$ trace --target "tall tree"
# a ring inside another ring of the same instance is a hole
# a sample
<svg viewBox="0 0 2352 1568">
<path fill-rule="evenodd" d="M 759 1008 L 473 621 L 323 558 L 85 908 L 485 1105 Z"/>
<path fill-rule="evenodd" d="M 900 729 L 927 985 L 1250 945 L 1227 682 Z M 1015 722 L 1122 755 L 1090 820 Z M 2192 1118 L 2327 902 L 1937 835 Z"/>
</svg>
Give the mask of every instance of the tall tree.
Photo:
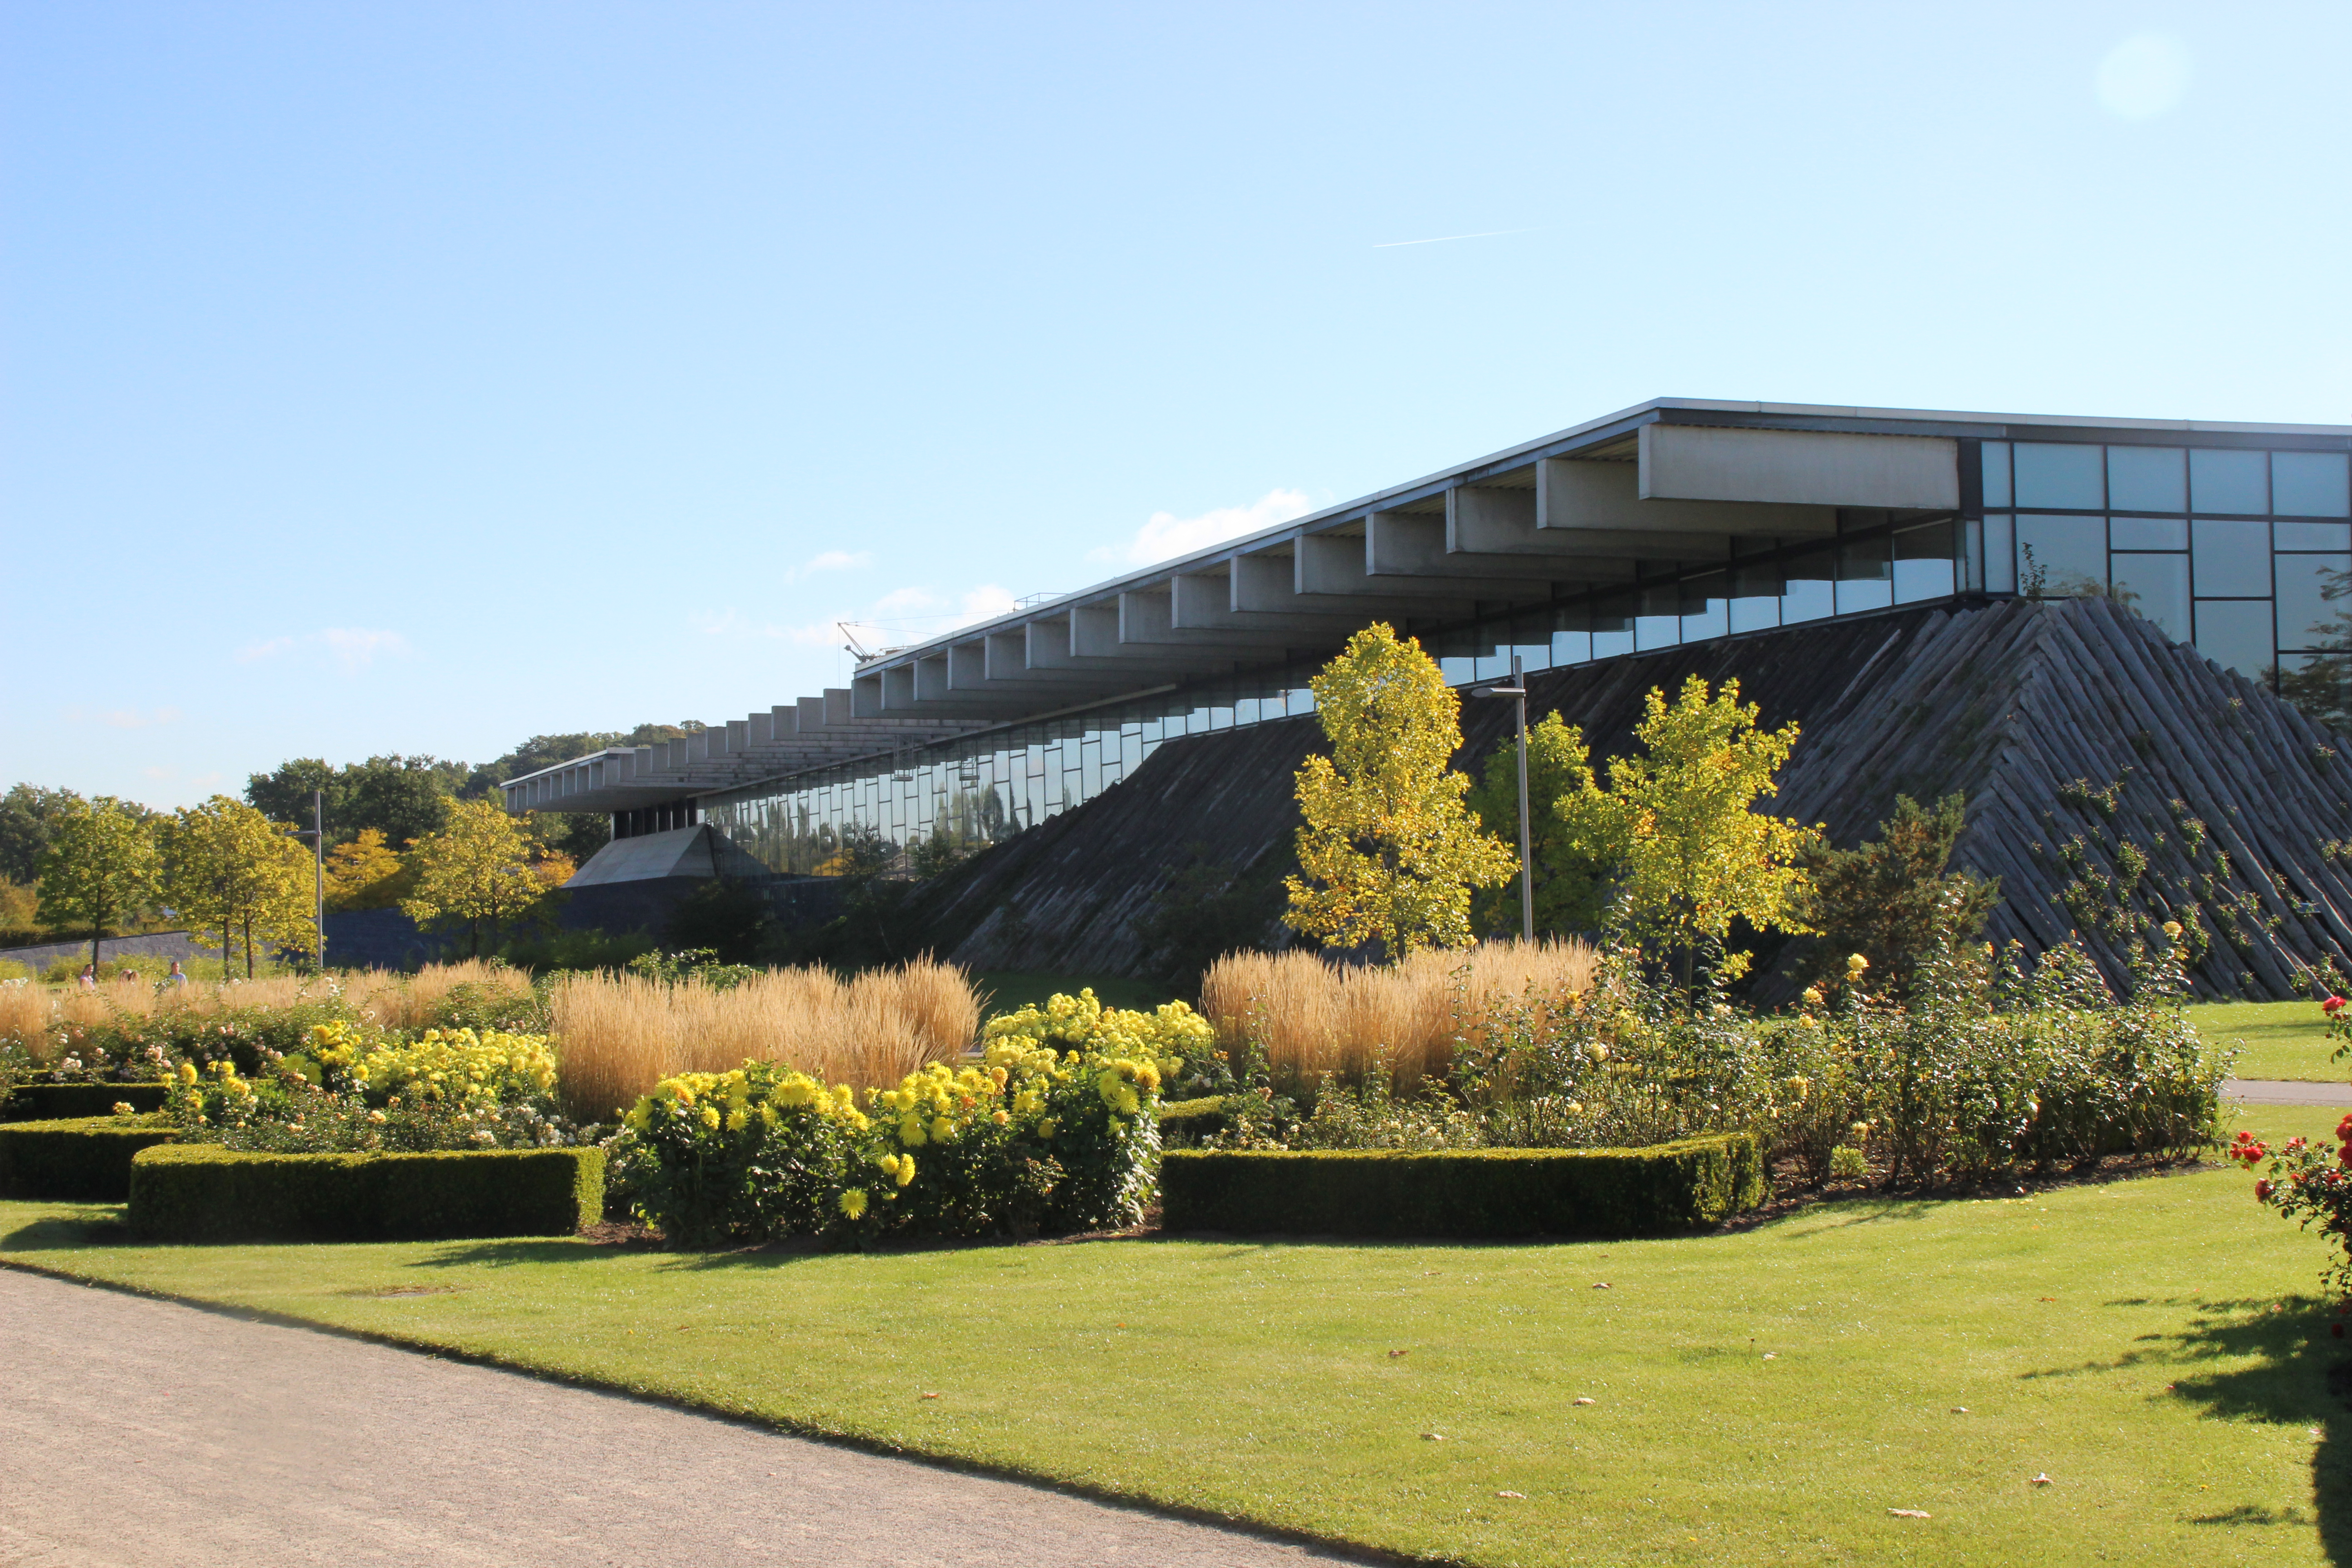
<svg viewBox="0 0 2352 1568">
<path fill-rule="evenodd" d="M 410 856 L 416 879 L 414 894 L 401 900 L 400 909 L 420 922 L 441 921 L 464 921 L 469 933 L 469 952 L 479 955 L 486 923 L 494 940 L 504 924 L 533 908 L 551 889 L 533 867 L 537 847 L 525 824 L 491 800 L 457 801 L 451 807 L 446 829 L 420 840 Z"/>
<path fill-rule="evenodd" d="M 1528 729 L 1528 774 L 1536 926 L 1539 931 L 1561 934 L 1599 931 L 1606 921 L 1611 878 L 1621 857 L 1613 846 L 1590 846 L 1553 807 L 1558 800 L 1580 795 L 1594 777 L 1582 732 L 1554 711 Z M 1508 741 L 1488 757 L 1482 780 L 1466 796 L 1469 807 L 1509 846 L 1518 840 L 1518 795 L 1516 746 Z M 1508 884 L 1480 891 L 1474 900 L 1474 921 L 1482 931 L 1517 931 L 1521 916 L 1517 889 Z"/>
<path fill-rule="evenodd" d="M 1980 931 L 2000 895 L 1999 879 L 1986 880 L 1972 871 L 1948 872 L 1948 863 L 1964 824 L 1964 797 L 1955 793 L 1927 810 L 1909 796 L 1897 795 L 1895 815 L 1879 824 L 1879 839 L 1844 851 L 1816 841 L 1799 856 L 1811 884 L 1801 901 L 1801 919 L 1821 934 L 1815 973 L 1824 977 L 1843 967 L 1845 955 L 1858 952 L 1871 960 L 1873 983 L 1906 988 L 1921 960 L 1937 950 L 1973 938 Z"/>
<path fill-rule="evenodd" d="M 248 805 L 216 795 L 204 804 L 176 813 L 168 834 L 169 896 L 194 929 L 220 931 L 225 974 L 241 949 L 249 980 L 255 973 L 257 953 L 265 945 L 316 947 L 312 854 L 285 827 Z"/>
<path fill-rule="evenodd" d="M 404 862 L 386 843 L 382 829 L 368 826 L 350 842 L 339 846 L 328 856 L 324 869 L 329 907 L 339 910 L 391 908 L 410 889 L 404 883 Z"/>
<path fill-rule="evenodd" d="M 37 865 L 40 881 L 39 919 L 52 930 L 86 929 L 91 933 L 93 968 L 100 962 L 100 944 L 110 930 L 126 922 L 153 899 L 159 886 L 160 858 L 153 822 L 140 808 L 110 795 L 69 802 L 52 824 L 50 844 Z"/>
<path fill-rule="evenodd" d="M 1618 857 L 1612 922 L 1624 934 L 1663 956 L 1676 957 L 1686 986 L 1699 945 L 1724 942 L 1736 920 L 1759 930 L 1802 931 L 1799 901 L 1806 879 L 1797 858 L 1818 837 L 1815 829 L 1756 810 L 1756 802 L 1778 794 L 1774 777 L 1799 739 L 1798 725 L 1761 731 L 1756 704 L 1740 705 L 1736 679 L 1711 695 L 1707 681 L 1694 674 L 1670 706 L 1661 689 L 1652 689 L 1635 737 L 1644 751 L 1612 761 L 1606 790 L 1591 780 L 1556 807 L 1572 837 L 1589 847 Z"/>
<path fill-rule="evenodd" d="M 11 787 L 0 798 L 0 879 L 28 884 L 37 878 L 41 856 L 48 847 L 57 824 L 71 804 L 81 799 L 72 790 L 53 790 L 21 783 Z"/>
<path fill-rule="evenodd" d="M 467 774 L 467 765 L 425 756 L 379 755 L 336 770 L 319 759 L 292 760 L 269 773 L 250 776 L 245 794 L 247 802 L 276 821 L 310 822 L 313 790 L 323 790 L 329 844 L 351 842 L 365 828 L 376 827 L 394 847 L 438 831 L 446 821 L 451 794 Z"/>
<path fill-rule="evenodd" d="M 1461 946 L 1472 941 L 1468 911 L 1472 889 L 1506 880 L 1517 866 L 1513 849 L 1486 831 L 1463 801 L 1471 781 L 1448 766 L 1461 742 L 1458 700 L 1416 640 L 1400 641 L 1385 623 L 1360 631 L 1310 684 L 1331 755 L 1310 757 L 1295 777 L 1303 823 L 1297 837 L 1302 877 L 1288 877 L 1287 924 L 1332 946 L 1349 948 L 1378 939 L 1391 961 L 1426 945 Z"/>
</svg>

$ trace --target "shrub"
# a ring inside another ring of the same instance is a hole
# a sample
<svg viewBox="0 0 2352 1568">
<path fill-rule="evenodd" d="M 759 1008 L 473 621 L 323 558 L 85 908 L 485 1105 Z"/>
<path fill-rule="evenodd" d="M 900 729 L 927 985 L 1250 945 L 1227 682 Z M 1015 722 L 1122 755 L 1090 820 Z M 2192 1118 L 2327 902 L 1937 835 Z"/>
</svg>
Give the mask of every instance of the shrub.
<svg viewBox="0 0 2352 1568">
<path fill-rule="evenodd" d="M 1717 1224 L 1761 1202 L 1766 1188 L 1758 1144 L 1751 1136 L 1737 1134 L 1685 1140 L 1639 1150 L 1487 1150 L 1433 1152 L 1171 1151 L 1160 1167 L 1163 1222 L 1169 1229 L 1265 1234 L 1489 1237 L 1538 1235 L 1621 1237 L 1661 1234 Z"/>
<path fill-rule="evenodd" d="M 1160 1079 L 1150 1022 L 1101 1027 L 1103 1016 L 1060 996 L 1037 1013 L 1093 1041 L 1123 1040 L 1141 1056 L 1115 1057 L 1091 1047 L 1059 1050 L 1021 1031 L 1038 1020 L 996 1032 L 978 1066 L 929 1065 L 866 1096 L 863 1109 L 847 1084 L 829 1089 L 809 1075 L 751 1060 L 725 1074 L 686 1074 L 663 1080 L 627 1114 L 617 1176 L 635 1213 L 685 1246 L 796 1236 L 866 1238 L 895 1232 L 944 1237 L 1129 1226 L 1141 1218 L 1158 1145 L 1154 1109 Z"/>
<path fill-rule="evenodd" d="M 171 1085 L 162 1082 L 124 1083 L 87 1081 L 61 1083 L 35 1081 L 20 1083 L 0 1103 L 0 1121 L 81 1119 L 110 1116 L 116 1103 L 129 1103 L 137 1114 L 151 1114 L 163 1110 L 171 1092 Z"/>
<path fill-rule="evenodd" d="M 1229 1096 L 1210 1096 L 1161 1103 L 1158 1112 L 1158 1124 L 1163 1148 L 1188 1147 L 1227 1131 L 1233 1123 L 1227 1110 Z"/>
<path fill-rule="evenodd" d="M 202 1145 L 172 1145 L 146 1150 L 130 1164 L 128 1220 L 136 1233 L 165 1240 L 296 1239 L 388 1240 L 571 1234 L 601 1221 L 604 1156 L 602 1149 L 578 1148 L 477 1152 L 287 1154 L 250 1153 Z"/>
<path fill-rule="evenodd" d="M 128 1197 L 133 1157 L 144 1149 L 171 1142 L 178 1134 L 166 1118 L 112 1116 L 0 1123 L 0 1195 L 19 1198 L 118 1203 Z"/>
<path fill-rule="evenodd" d="M 2333 1243 L 2330 1263 L 2322 1280 L 2340 1297 L 2352 1299 L 2352 1115 L 2346 1116 L 2336 1128 L 2336 1146 L 2316 1145 L 2299 1136 L 2292 1137 L 2276 1150 L 2242 1131 L 2227 1152 L 2231 1159 L 2249 1168 L 2268 1160 L 2267 1174 L 2254 1185 L 2256 1200 L 2307 1228 L 2315 1226 Z"/>
</svg>

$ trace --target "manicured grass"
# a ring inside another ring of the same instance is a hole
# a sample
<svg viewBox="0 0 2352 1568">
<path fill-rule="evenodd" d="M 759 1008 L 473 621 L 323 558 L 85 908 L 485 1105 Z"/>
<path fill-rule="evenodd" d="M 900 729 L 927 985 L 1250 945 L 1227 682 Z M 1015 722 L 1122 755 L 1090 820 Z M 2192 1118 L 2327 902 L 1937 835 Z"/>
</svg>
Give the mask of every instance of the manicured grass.
<svg viewBox="0 0 2352 1568">
<path fill-rule="evenodd" d="M 1073 995 L 1090 986 L 1103 1005 L 1126 1009 L 1150 1010 L 1179 997 L 1173 989 L 1155 983 L 1114 976 L 1105 977 L 991 971 L 973 973 L 974 987 L 982 994 L 983 1016 L 992 1016 L 1043 1003 L 1057 992 Z"/>
<path fill-rule="evenodd" d="M 2330 1062 L 2336 1043 L 2326 1037 L 2320 1005 L 2313 1001 L 2272 1003 L 2231 1003 L 2198 1005 L 2188 1009 L 2192 1023 L 2208 1044 L 2220 1048 L 2238 1047 L 2241 1052 L 2231 1071 L 2239 1078 L 2335 1082 L 2352 1082 L 2352 1058 Z"/>
<path fill-rule="evenodd" d="M 0 1257 L 142 1289 L 260 1309 L 903 1448 L 1433 1556 L 1487 1563 L 2307 1563 L 2352 1555 L 2352 1413 L 2327 1390 L 2327 1370 L 2352 1356 L 2329 1337 L 2315 1286 L 2326 1247 L 2256 1206 L 2242 1172 L 2214 1170 L 1969 1201 L 1852 1200 L 1811 1208 L 1744 1233 L 1641 1243 L 1509 1246 L 1130 1241 L 856 1255 L 632 1253 L 564 1242 L 185 1247 L 128 1246 L 100 1209 L 0 1204 Z M 2332 1128 L 2337 1110 L 2253 1107 L 2247 1123 L 2268 1136 Z"/>
</svg>

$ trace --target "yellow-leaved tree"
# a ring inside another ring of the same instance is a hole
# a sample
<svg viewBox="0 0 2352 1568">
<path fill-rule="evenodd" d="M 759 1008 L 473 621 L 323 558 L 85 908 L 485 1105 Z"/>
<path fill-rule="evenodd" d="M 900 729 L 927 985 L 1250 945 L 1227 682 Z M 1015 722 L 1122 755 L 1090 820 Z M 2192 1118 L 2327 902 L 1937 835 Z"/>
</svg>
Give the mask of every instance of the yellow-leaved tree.
<svg viewBox="0 0 2352 1568">
<path fill-rule="evenodd" d="M 1517 868 L 1514 850 L 1483 828 L 1463 800 L 1471 781 L 1448 766 L 1461 742 L 1458 700 L 1416 640 L 1400 641 L 1388 624 L 1376 624 L 1359 632 L 1310 684 L 1331 755 L 1310 757 L 1295 777 L 1303 822 L 1297 837 L 1302 876 L 1289 877 L 1286 923 L 1332 947 L 1352 947 L 1378 939 L 1391 962 L 1427 945 L 1462 946 L 1473 940 L 1468 916 L 1472 889 L 1506 880 Z"/>
<path fill-rule="evenodd" d="M 536 872 L 533 864 L 539 847 L 528 826 L 491 799 L 453 802 L 445 829 L 415 842 L 409 859 L 416 879 L 414 893 L 399 900 L 402 910 L 419 921 L 462 921 L 468 930 L 470 952 L 478 957 L 485 924 L 495 938 L 501 926 L 531 910 L 551 889 Z"/>
<path fill-rule="evenodd" d="M 257 949 L 264 943 L 313 949 L 318 938 L 313 923 L 315 887 L 312 854 L 287 830 L 247 804 L 218 795 L 201 805 L 176 812 L 167 835 L 168 891 L 178 914 L 194 930 L 220 931 L 225 978 L 237 949 L 243 951 L 248 979 L 253 976 Z"/>
<path fill-rule="evenodd" d="M 1787 760 L 1800 734 L 1796 723 L 1771 731 L 1758 728 L 1759 707 L 1740 704 L 1736 679 L 1711 694 L 1707 681 L 1694 674 L 1670 706 L 1661 689 L 1652 689 L 1636 735 L 1645 752 L 1612 761 L 1606 790 L 1588 776 L 1579 791 L 1560 797 L 1556 808 L 1573 842 L 1615 868 L 1614 929 L 1662 958 L 1677 959 L 1684 984 L 1689 984 L 1696 951 L 1704 943 L 1721 944 L 1738 920 L 1761 931 L 1802 931 L 1799 899 L 1807 883 L 1797 857 L 1817 840 L 1819 830 L 1755 809 L 1758 800 L 1777 795 L 1774 774 Z M 1722 975 L 1727 980 L 1745 971 L 1744 956 L 1733 958 Z"/>
<path fill-rule="evenodd" d="M 405 867 L 400 855 L 389 847 L 382 828 L 364 827 L 352 841 L 337 847 L 327 858 L 325 868 L 326 890 L 330 907 L 341 910 L 394 907 L 404 890 L 401 880 Z"/>
</svg>

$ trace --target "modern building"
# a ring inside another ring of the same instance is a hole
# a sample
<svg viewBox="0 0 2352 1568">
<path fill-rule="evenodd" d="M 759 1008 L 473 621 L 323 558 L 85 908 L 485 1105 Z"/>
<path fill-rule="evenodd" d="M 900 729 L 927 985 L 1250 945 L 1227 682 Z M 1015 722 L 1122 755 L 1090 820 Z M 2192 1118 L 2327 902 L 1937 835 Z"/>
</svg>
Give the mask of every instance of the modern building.
<svg viewBox="0 0 2352 1568">
<path fill-rule="evenodd" d="M 611 812 L 618 839 L 712 826 L 772 870 L 826 870 L 847 832 L 909 847 L 937 833 L 985 841 L 1012 836 L 1116 785 L 1167 740 L 1310 711 L 1309 678 L 1356 630 L 1378 619 L 1421 638 L 1456 684 L 1506 674 L 1515 654 L 1538 671 L 1937 601 L 2087 592 L 2113 595 L 2221 666 L 2269 683 L 2329 645 L 2339 609 L 2328 591 L 2352 572 L 2352 428 L 1657 400 L 1301 519 L 864 660 L 851 683 L 660 746 L 588 755 L 507 784 L 509 809 Z"/>
</svg>

